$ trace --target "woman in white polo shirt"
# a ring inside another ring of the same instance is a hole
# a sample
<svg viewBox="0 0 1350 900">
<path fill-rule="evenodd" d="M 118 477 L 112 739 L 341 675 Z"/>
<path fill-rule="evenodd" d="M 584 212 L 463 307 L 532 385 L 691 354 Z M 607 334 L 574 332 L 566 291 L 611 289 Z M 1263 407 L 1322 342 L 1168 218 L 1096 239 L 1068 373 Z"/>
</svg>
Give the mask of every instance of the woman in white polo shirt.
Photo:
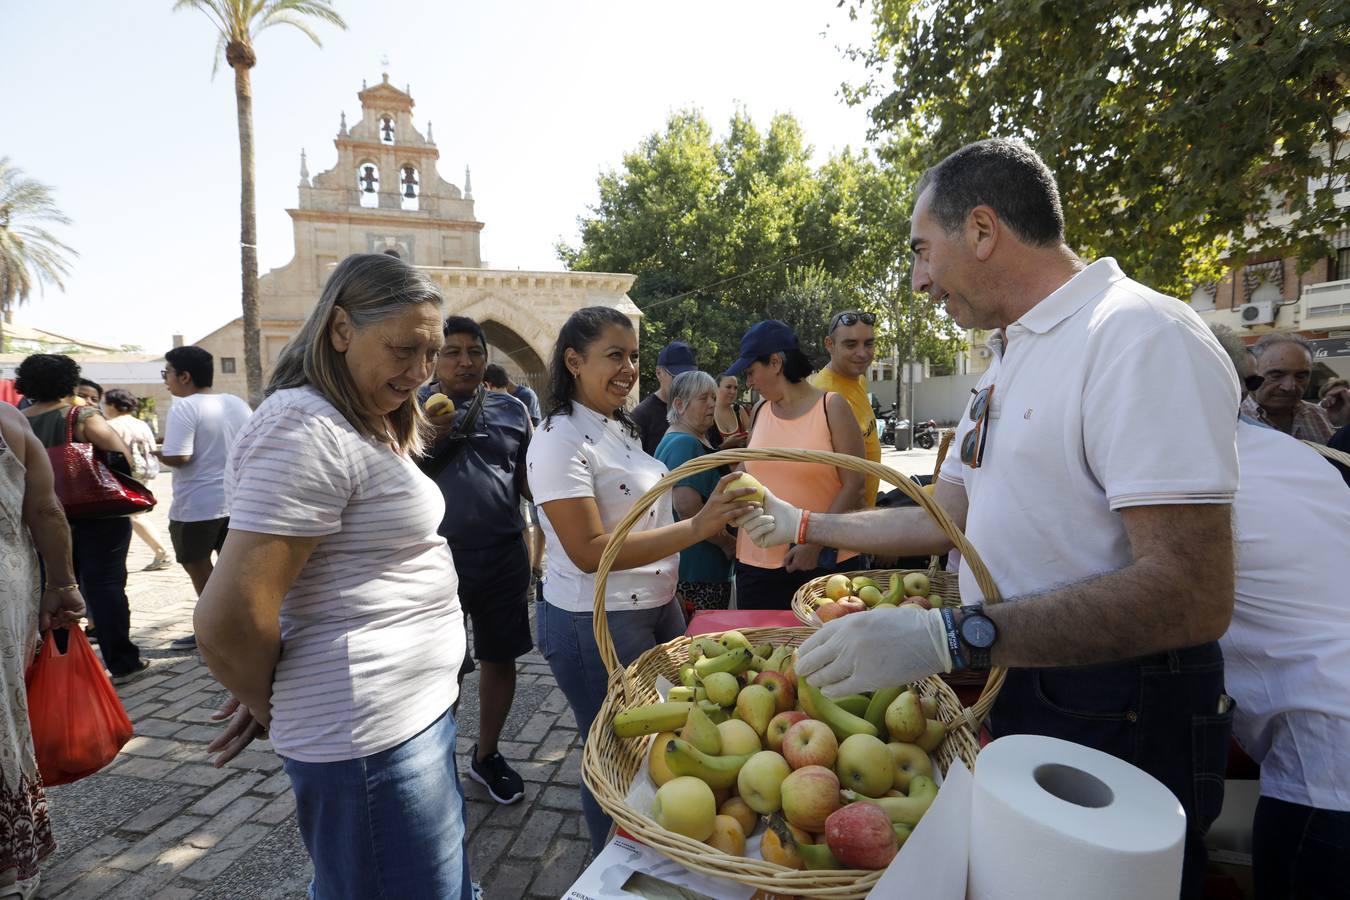
<svg viewBox="0 0 1350 900">
<path fill-rule="evenodd" d="M 560 332 L 550 366 L 550 410 L 531 442 L 527 457 L 529 485 L 541 512 L 547 550 L 547 566 L 536 609 L 538 644 L 572 709 L 579 730 L 584 737 L 603 702 L 608 679 L 593 634 L 594 573 L 612 532 L 638 499 L 667 472 L 665 465 L 643 452 L 639 433 L 623 406 L 637 381 L 638 337 L 627 315 L 610 307 L 588 307 L 573 313 Z M 713 536 L 752 507 L 737 499 L 753 491 L 722 492 L 721 488 L 736 476 L 728 475 L 696 516 L 674 523 L 670 494 L 666 492 L 629 533 L 606 584 L 607 620 L 619 659 L 627 666 L 643 652 L 683 633 L 686 624 L 675 593 L 679 572 L 679 551 Z M 611 823 L 583 784 L 581 800 L 594 852 L 601 849 Z"/>
<path fill-rule="evenodd" d="M 266 728 L 293 785 L 301 834 L 314 864 L 311 898 L 390 897 L 471 898 L 464 838 L 463 801 L 455 764 L 455 724 L 451 711 L 466 643 L 455 569 L 445 540 L 436 532 L 445 512 L 441 492 L 414 464 L 427 424 L 414 395 L 431 374 L 442 343 L 441 296 L 434 284 L 392 255 L 364 254 L 347 257 L 333 272 L 314 311 L 280 357 L 263 402 L 237 437 L 225 478 L 231 513 L 230 533 L 194 614 L 200 651 L 211 671 L 241 705 L 225 734 L 212 746 L 229 756 Z"/>
</svg>

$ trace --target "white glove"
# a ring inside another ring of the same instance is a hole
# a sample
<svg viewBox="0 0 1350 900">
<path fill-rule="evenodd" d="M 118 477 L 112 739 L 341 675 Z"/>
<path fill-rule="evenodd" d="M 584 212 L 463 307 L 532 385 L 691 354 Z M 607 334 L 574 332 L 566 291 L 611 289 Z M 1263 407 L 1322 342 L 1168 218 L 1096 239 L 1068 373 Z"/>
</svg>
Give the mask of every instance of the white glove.
<svg viewBox="0 0 1350 900">
<path fill-rule="evenodd" d="M 764 548 L 795 543 L 802 515 L 801 510 L 776 497 L 765 488 L 762 508 L 756 508 L 753 513 L 734 523 L 738 528 L 742 529 L 757 546 Z"/>
<path fill-rule="evenodd" d="M 908 683 L 938 673 L 950 673 L 952 666 L 942 611 L 907 608 L 879 609 L 844 616 L 827 623 L 799 647 L 794 671 L 831 698 Z"/>
</svg>

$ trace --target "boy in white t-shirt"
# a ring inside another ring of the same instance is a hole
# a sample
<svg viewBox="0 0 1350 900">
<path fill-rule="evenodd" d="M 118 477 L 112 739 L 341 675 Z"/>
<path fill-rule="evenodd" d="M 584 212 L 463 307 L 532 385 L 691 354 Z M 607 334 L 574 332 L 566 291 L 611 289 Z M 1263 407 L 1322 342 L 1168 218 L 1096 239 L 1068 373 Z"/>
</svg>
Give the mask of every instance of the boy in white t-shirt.
<svg viewBox="0 0 1350 900">
<path fill-rule="evenodd" d="M 225 466 L 236 435 L 252 414 L 247 404 L 238 397 L 213 391 L 214 368 L 212 354 L 197 346 L 185 346 L 172 348 L 165 354 L 166 366 L 162 373 L 166 386 L 175 399 L 167 417 L 163 445 L 157 456 L 163 464 L 175 469 L 169 529 L 176 559 L 188 573 L 199 597 L 213 569 L 212 552 L 220 553 L 229 526 L 224 484 Z M 195 650 L 196 638 L 190 633 L 171 642 L 171 650 Z"/>
</svg>

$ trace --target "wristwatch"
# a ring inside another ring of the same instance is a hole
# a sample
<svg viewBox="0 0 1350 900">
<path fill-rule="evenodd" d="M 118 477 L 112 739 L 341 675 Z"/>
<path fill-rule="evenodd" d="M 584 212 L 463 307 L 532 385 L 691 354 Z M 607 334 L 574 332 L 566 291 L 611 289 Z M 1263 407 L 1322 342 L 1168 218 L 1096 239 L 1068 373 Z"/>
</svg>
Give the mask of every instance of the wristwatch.
<svg viewBox="0 0 1350 900">
<path fill-rule="evenodd" d="M 998 629 L 994 622 L 984 614 L 983 606 L 979 605 L 962 606 L 963 617 L 958 627 L 961 640 L 968 647 L 970 669 L 974 671 L 988 671 L 991 667 L 991 650 L 998 637 Z"/>
</svg>

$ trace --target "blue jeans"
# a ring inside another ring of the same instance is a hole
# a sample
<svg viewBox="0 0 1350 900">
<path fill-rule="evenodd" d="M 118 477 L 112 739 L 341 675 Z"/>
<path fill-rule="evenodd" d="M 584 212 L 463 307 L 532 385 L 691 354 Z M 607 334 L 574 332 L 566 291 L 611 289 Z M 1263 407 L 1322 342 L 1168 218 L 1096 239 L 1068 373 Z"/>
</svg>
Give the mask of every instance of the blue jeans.
<svg viewBox="0 0 1350 900">
<path fill-rule="evenodd" d="M 550 667 L 571 708 L 583 741 L 605 698 L 609 678 L 595 642 L 592 613 L 568 612 L 543 601 L 542 593 L 536 604 L 537 645 Z M 650 609 L 609 612 L 608 619 L 611 636 L 621 663 L 627 667 L 646 650 L 684 634 L 686 626 L 678 600 L 672 598 L 668 604 Z M 598 853 L 603 847 L 612 823 L 583 783 L 581 787 L 582 808 L 594 852 Z"/>
<path fill-rule="evenodd" d="M 1253 825 L 1253 873 L 1257 900 L 1332 900 L 1350 895 L 1346 882 L 1345 861 L 1350 858 L 1350 812 L 1319 809 L 1264 796 L 1259 799 Z"/>
<path fill-rule="evenodd" d="M 344 900 L 348 898 L 397 898 L 401 900 L 471 900 L 472 894 L 465 840 L 465 808 L 455 761 L 455 720 L 448 709 L 438 720 L 402 744 L 367 757 L 330 763 L 308 763 L 282 758 L 296 798 L 298 825 L 315 870 L 308 894 L 312 900 Z"/>
<path fill-rule="evenodd" d="M 1213 642 L 1115 664 L 1069 668 L 1010 669 L 989 721 L 996 738 L 1008 734 L 1034 734 L 1050 736 L 1089 746 L 1129 762 L 1156 778 L 1176 796 L 1186 814 L 1187 828 L 1181 898 L 1200 900 L 1207 858 L 1203 837 L 1221 809 L 1233 711 L 1217 712 L 1223 689 L 1223 661 L 1218 644 Z"/>
</svg>

